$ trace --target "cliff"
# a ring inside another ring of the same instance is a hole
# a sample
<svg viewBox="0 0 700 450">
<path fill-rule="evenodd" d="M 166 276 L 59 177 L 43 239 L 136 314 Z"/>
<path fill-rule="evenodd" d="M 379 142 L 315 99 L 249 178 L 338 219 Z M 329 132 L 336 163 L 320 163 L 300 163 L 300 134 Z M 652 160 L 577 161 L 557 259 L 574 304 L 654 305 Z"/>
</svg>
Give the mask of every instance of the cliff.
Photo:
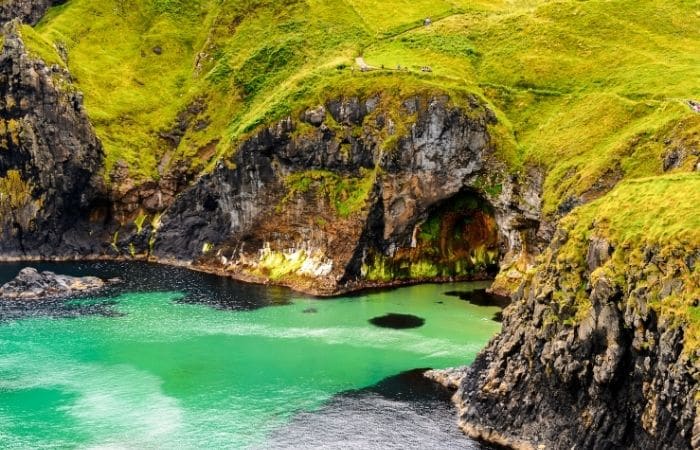
<svg viewBox="0 0 700 450">
<path fill-rule="evenodd" d="M 538 176 L 525 183 L 507 172 L 488 131 L 498 121 L 475 97 L 459 108 L 446 97 L 415 96 L 403 100 L 380 94 L 367 98 L 344 98 L 301 112 L 299 120 L 285 119 L 249 138 L 231 158 L 222 160 L 216 169 L 183 193 L 161 217 L 153 254 L 160 259 L 195 260 L 195 265 L 218 270 L 246 280 L 280 283 L 324 295 L 352 288 L 415 280 L 486 278 L 505 254 L 512 258 L 520 254 L 525 241 L 536 231 L 539 209 Z"/>
<path fill-rule="evenodd" d="M 231 156 L 222 158 L 212 171 L 193 182 L 191 172 L 179 165 L 172 166 L 157 182 L 131 179 L 128 167 L 118 164 L 107 179 L 104 175 L 104 151 L 82 107 L 82 99 L 58 51 L 15 22 L 7 24 L 0 68 L 4 80 L 0 113 L 3 120 L 5 210 L 0 248 L 4 259 L 142 258 L 181 264 L 257 282 L 272 282 L 323 295 L 364 287 L 423 280 L 481 279 L 493 276 L 501 259 L 517 261 L 535 244 L 540 210 L 541 173 L 533 168 L 526 179 L 510 173 L 498 143 L 490 136 L 500 124 L 491 110 L 475 96 L 453 98 L 428 92 L 404 97 L 382 94 L 342 97 L 283 119 L 248 136 Z M 32 40 L 31 52 L 23 41 Z"/>
<path fill-rule="evenodd" d="M 4 0 L 0 2 L 0 27 L 13 19 L 18 19 L 22 22 L 27 24 L 34 25 L 40 20 L 51 6 L 60 4 L 65 2 L 65 0 Z"/>
<path fill-rule="evenodd" d="M 700 186 L 700 178 L 692 175 L 666 178 L 664 189 L 646 198 L 649 202 L 622 203 L 631 221 L 625 226 L 598 204 L 590 205 L 563 221 L 539 263 L 514 296 L 512 305 L 505 310 L 502 333 L 480 354 L 463 379 L 456 400 L 460 410 L 460 426 L 469 436 L 516 448 L 634 448 L 697 448 L 700 444 L 700 422 L 697 415 L 700 372 L 698 341 L 698 305 L 700 298 L 699 241 L 694 207 L 683 198 Z M 654 225 L 666 203 L 671 201 L 682 214 L 675 225 L 666 225 L 667 234 Z M 659 179 L 622 185 L 611 193 L 621 203 L 631 191 L 638 195 Z"/>
<path fill-rule="evenodd" d="M 371 286 L 418 281 L 497 277 L 493 289 L 514 299 L 504 314 L 503 330 L 480 355 L 459 384 L 460 425 L 466 433 L 489 442 L 522 448 L 683 448 L 700 446 L 697 421 L 698 293 L 700 118 L 693 106 L 700 95 L 694 80 L 700 39 L 696 7 L 687 2 L 619 1 L 443 2 L 416 0 L 408 7 L 372 2 L 246 2 L 212 0 L 120 3 L 74 0 L 56 9 L 34 29 L 18 22 L 36 23 L 49 2 L 1 2 L 0 22 L 18 18 L 4 26 L 0 59 L 0 251 L 4 259 L 137 258 L 180 264 L 256 282 L 285 284 L 321 296 Z M 431 27 L 421 26 L 426 15 L 435 17 Z M 358 53 L 370 64 L 354 65 Z"/>
<path fill-rule="evenodd" d="M 99 227 L 99 221 L 107 218 L 108 210 L 101 207 L 101 173 L 103 165 L 103 151 L 82 105 L 82 95 L 72 87 L 70 73 L 58 63 L 49 64 L 27 51 L 17 22 L 11 22 L 4 27 L 0 65 L 0 194 L 0 251 L 5 259 L 30 256 L 47 257 L 58 255 L 74 256 L 93 253 L 90 219 Z"/>
</svg>

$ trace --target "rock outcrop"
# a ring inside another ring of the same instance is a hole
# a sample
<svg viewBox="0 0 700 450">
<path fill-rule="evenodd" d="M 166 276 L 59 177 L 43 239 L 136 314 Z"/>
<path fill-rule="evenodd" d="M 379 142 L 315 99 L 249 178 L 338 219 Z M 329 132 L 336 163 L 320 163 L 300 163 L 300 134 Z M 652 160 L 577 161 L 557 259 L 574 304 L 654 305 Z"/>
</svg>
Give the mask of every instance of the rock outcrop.
<svg viewBox="0 0 700 450">
<path fill-rule="evenodd" d="M 461 426 L 468 435 L 493 443 L 518 448 L 604 449 L 623 448 L 697 448 L 700 444 L 700 422 L 697 417 L 699 372 L 697 349 L 691 342 L 679 314 L 700 286 L 700 278 L 696 267 L 700 252 L 689 248 L 665 249 L 653 246 L 616 248 L 594 232 L 588 242 L 572 243 L 565 229 L 559 229 L 533 277 L 523 285 L 504 314 L 503 330 L 478 357 L 463 380 L 457 397 Z M 666 312 L 659 307 L 675 304 L 678 310 Z M 577 249 L 582 258 L 571 258 L 571 248 Z"/>
<path fill-rule="evenodd" d="M 118 164 L 105 184 L 103 151 L 85 113 L 80 93 L 73 89 L 70 75 L 61 64 L 47 65 L 26 49 L 16 21 L 4 27 L 4 44 L 0 60 L 0 145 L 5 156 L 0 162 L 0 251 L 5 259 L 143 258 L 190 265 L 254 282 L 274 282 L 317 294 L 331 294 L 372 285 L 425 280 L 486 278 L 501 260 L 521 262 L 537 241 L 542 176 L 535 169 L 523 180 L 509 173 L 490 134 L 497 122 L 492 112 L 475 98 L 455 99 L 425 95 L 402 98 L 381 95 L 337 99 L 266 127 L 240 144 L 232 156 L 221 161 L 215 169 L 194 182 L 186 171 L 173 170 L 156 182 L 132 183 L 126 169 Z M 525 271 L 522 264 L 508 272 L 518 277 Z"/>
<path fill-rule="evenodd" d="M 65 0 L 2 0 L 0 3 L 0 27 L 14 19 L 18 19 L 24 23 L 32 25 L 36 24 L 45 14 L 49 7 L 60 4 L 65 2 Z"/>
<path fill-rule="evenodd" d="M 508 174 L 491 141 L 489 127 L 496 123 L 492 113 L 475 99 L 461 107 L 453 106 L 447 97 L 418 96 L 402 100 L 378 97 L 338 99 L 303 113 L 299 121 L 287 118 L 259 132 L 240 146 L 236 154 L 177 198 L 172 207 L 165 211 L 155 244 L 155 255 L 161 259 L 194 260 L 196 265 L 212 268 L 252 281 L 271 281 L 322 294 L 370 284 L 403 280 L 481 277 L 505 255 L 518 255 L 539 223 L 539 185 L 525 184 Z"/>
<path fill-rule="evenodd" d="M 93 229 L 101 229 L 109 217 L 109 206 L 105 205 L 102 194 L 102 181 L 103 151 L 83 108 L 81 95 L 72 88 L 70 74 L 60 65 L 48 65 L 30 53 L 25 46 L 16 21 L 8 24 L 3 28 L 4 42 L 0 58 L 0 187 L 0 252 L 4 258 L 67 256 L 89 255 L 100 251 L 94 247 L 98 240 Z"/>
<path fill-rule="evenodd" d="M 447 389 L 454 391 L 458 390 L 464 378 L 469 372 L 469 366 L 462 366 L 462 367 L 443 369 L 434 369 L 428 370 L 423 373 L 424 377 L 441 385 Z"/>
<path fill-rule="evenodd" d="M 90 276 L 84 277 L 75 277 L 63 275 L 58 275 L 52 272 L 46 271 L 40 273 L 36 269 L 27 267 L 21 270 L 16 278 L 0 287 L 0 300 L 34 300 L 62 298 L 96 291 L 104 287 L 106 283 L 99 278 Z"/>
</svg>

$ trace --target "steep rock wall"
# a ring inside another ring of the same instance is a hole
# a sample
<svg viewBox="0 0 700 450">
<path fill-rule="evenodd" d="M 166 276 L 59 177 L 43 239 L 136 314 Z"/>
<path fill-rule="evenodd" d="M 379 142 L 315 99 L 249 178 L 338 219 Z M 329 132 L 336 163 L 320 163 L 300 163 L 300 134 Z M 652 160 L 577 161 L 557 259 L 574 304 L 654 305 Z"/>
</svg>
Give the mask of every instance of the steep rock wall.
<svg viewBox="0 0 700 450">
<path fill-rule="evenodd" d="M 506 254 L 520 253 L 523 237 L 536 224 L 539 213 L 538 185 L 522 186 L 498 158 L 488 130 L 496 121 L 491 112 L 473 98 L 466 107 L 452 107 L 447 97 L 420 96 L 399 100 L 376 96 L 364 99 L 346 97 L 304 112 L 299 120 L 285 119 L 261 131 L 243 144 L 231 159 L 222 161 L 216 169 L 178 197 L 162 218 L 153 253 L 161 259 L 194 260 L 196 265 L 216 269 L 244 279 L 282 283 L 317 293 L 332 293 L 349 288 L 403 278 L 407 280 L 464 277 L 483 277 L 486 266 Z M 473 198 L 473 205 L 487 205 L 487 213 L 474 206 L 451 212 L 467 216 L 466 224 L 478 217 L 496 234 L 493 240 L 486 235 L 462 260 L 436 248 L 432 257 L 415 250 L 423 224 L 438 207 L 459 196 Z"/>
<path fill-rule="evenodd" d="M 37 23 L 51 6 L 65 3 L 65 0 L 2 0 L 0 3 L 0 27 L 14 19 L 19 19 L 21 22 L 33 25 Z"/>
<path fill-rule="evenodd" d="M 515 296 L 513 303 L 504 313 L 503 332 L 479 355 L 463 380 L 456 398 L 460 411 L 460 425 L 467 434 L 486 441 L 518 448 L 574 448 L 597 449 L 630 448 L 697 448 L 700 444 L 700 423 L 697 419 L 699 368 L 697 346 L 690 341 L 686 324 L 677 316 L 686 303 L 697 304 L 700 299 L 691 299 L 700 291 L 699 250 L 690 248 L 665 248 L 649 245 L 638 248 L 614 245 L 598 236 L 594 228 L 589 241 L 573 245 L 586 259 L 571 258 L 572 239 L 564 228 L 558 230 L 541 264 Z M 675 304 L 677 309 L 666 313 L 661 307 Z"/>
<path fill-rule="evenodd" d="M 25 50 L 16 22 L 6 25 L 0 71 L 3 81 L 0 109 L 2 144 L 6 153 L 0 164 L 0 191 L 5 190 L 0 245 L 4 259 L 143 258 L 186 264 L 256 282 L 275 282 L 322 294 L 398 281 L 481 278 L 502 259 L 515 260 L 531 250 L 526 243 L 535 241 L 539 215 L 541 177 L 534 170 L 526 184 L 510 173 L 500 158 L 488 130 L 497 122 L 492 113 L 473 97 L 457 108 L 448 97 L 418 96 L 403 99 L 381 96 L 337 99 L 262 129 L 240 144 L 232 156 L 221 161 L 213 171 L 193 182 L 191 175 L 176 168 L 156 181 L 136 184 L 119 163 L 105 184 L 102 148 L 83 109 L 81 95 L 72 86 L 69 72 L 57 65 L 48 66 Z"/>
<path fill-rule="evenodd" d="M 24 257 L 76 256 L 94 253 L 92 232 L 89 220 L 91 213 L 100 204 L 101 177 L 103 156 L 101 144 L 96 137 L 83 108 L 81 95 L 72 89 L 69 73 L 57 65 L 49 66 L 27 53 L 15 21 L 4 26 L 3 48 L 0 57 L 0 250 L 5 258 Z M 96 227 L 100 228 L 109 217 L 106 211 L 101 218 L 97 210 Z"/>
</svg>

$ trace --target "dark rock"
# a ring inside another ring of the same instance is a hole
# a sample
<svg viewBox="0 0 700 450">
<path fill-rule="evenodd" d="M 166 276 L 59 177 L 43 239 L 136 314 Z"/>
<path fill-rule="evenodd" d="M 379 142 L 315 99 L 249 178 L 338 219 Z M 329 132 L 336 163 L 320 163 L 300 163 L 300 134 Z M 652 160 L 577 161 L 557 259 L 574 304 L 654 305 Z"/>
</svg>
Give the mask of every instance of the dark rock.
<svg viewBox="0 0 700 450">
<path fill-rule="evenodd" d="M 415 97 L 405 100 L 390 100 L 409 105 L 413 113 L 401 118 L 412 124 L 410 133 L 396 140 L 397 148 L 389 153 L 381 151 L 385 132 L 393 125 L 379 128 L 375 120 L 365 120 L 369 110 L 381 117 L 386 102 L 375 96 L 365 100 L 358 98 L 331 100 L 325 106 L 303 112 L 301 119 L 320 126 L 315 132 L 295 133 L 297 124 L 289 117 L 261 130 L 239 147 L 230 161 L 222 162 L 212 173 L 202 176 L 194 186 L 182 193 L 164 213 L 153 252 L 158 258 L 193 261 L 197 264 L 225 268 L 228 272 L 252 281 L 267 281 L 260 270 L 253 270 L 262 252 L 302 252 L 318 256 L 300 275 L 311 280 L 314 292 L 330 293 L 363 283 L 362 267 L 378 254 L 390 258 L 399 251 L 410 252 L 412 239 L 421 223 L 456 199 L 472 196 L 486 206 L 496 231 L 492 251 L 515 262 L 520 251 L 538 248 L 536 232 L 539 222 L 541 177 L 535 170 L 523 181 L 508 175 L 503 164 L 493 155 L 487 128 L 490 119 L 487 110 L 476 101 L 470 113 L 451 106 L 447 97 Z M 340 218 L 330 198 L 313 187 L 323 182 L 309 178 L 309 188 L 291 195 L 287 185 L 290 175 L 301 176 L 311 171 L 326 173 L 343 180 L 372 177 L 365 203 L 356 213 Z M 498 193 L 490 194 L 479 187 L 485 177 L 498 187 Z M 330 130 L 322 121 L 324 108 L 340 126 Z M 485 271 L 476 273 L 480 278 L 489 276 Z M 214 249 L 204 257 L 202 249 Z"/>
<path fill-rule="evenodd" d="M 563 242 L 553 241 L 549 248 L 552 253 L 535 274 L 521 289 L 522 294 L 505 310 L 502 331 L 477 358 L 462 381 L 456 400 L 460 411 L 460 426 L 470 436 L 495 444 L 518 448 L 575 448 L 598 449 L 627 448 L 694 448 L 700 427 L 696 426 L 698 367 L 683 351 L 683 326 L 666 324 L 648 305 L 657 299 L 655 292 L 670 294 L 684 288 L 682 273 L 674 274 L 671 256 L 661 257 L 657 249 L 647 248 L 647 256 L 643 261 L 633 260 L 592 276 L 592 271 L 610 258 L 615 250 L 603 239 L 593 238 L 589 244 L 586 265 L 562 262 L 557 255 L 568 234 L 557 232 Z M 590 305 L 586 316 L 572 323 L 570 304 L 577 301 L 579 286 L 590 285 L 587 295 Z M 642 275 L 651 271 L 667 273 L 667 280 Z M 627 284 L 624 289 L 616 284 L 623 274 Z M 558 297 L 554 302 L 552 294 L 556 288 Z M 632 253 L 622 248 L 623 256 Z M 608 272 L 623 269 L 622 274 Z"/>
<path fill-rule="evenodd" d="M 576 207 L 581 205 L 582 201 L 580 199 L 573 196 L 569 196 L 558 206 L 557 211 L 558 215 L 566 215 Z"/>
<path fill-rule="evenodd" d="M 594 238 L 590 241 L 586 259 L 586 260 L 589 271 L 593 271 L 608 261 L 612 254 L 613 249 L 607 240 L 600 238 Z"/>
<path fill-rule="evenodd" d="M 5 0 L 0 2 L 0 28 L 6 23 L 14 19 L 18 19 L 22 22 L 27 24 L 34 25 L 44 16 L 49 7 L 63 3 L 67 0 Z"/>
<path fill-rule="evenodd" d="M 16 278 L 0 287 L 0 299 L 11 300 L 36 300 L 62 298 L 95 291 L 105 287 L 105 282 L 97 277 L 74 277 L 62 275 L 58 275 L 52 272 L 46 271 L 39 273 L 35 268 L 24 268 L 19 273 Z"/>
<path fill-rule="evenodd" d="M 3 28 L 4 46 L 0 55 L 0 134 L 0 178 L 12 179 L 18 191 L 13 193 L 17 199 L 10 205 L 0 201 L 0 252 L 6 257 L 46 257 L 55 255 L 72 256 L 97 253 L 96 242 L 101 233 L 103 224 L 96 225 L 90 224 L 90 214 L 105 197 L 101 174 L 104 157 L 101 144 L 97 138 L 82 107 L 82 97 L 77 92 L 60 87 L 71 83 L 70 74 L 58 66 L 48 67 L 45 63 L 30 56 L 27 52 L 17 30 L 17 22 L 11 22 Z"/>
<path fill-rule="evenodd" d="M 450 291 L 445 293 L 445 295 L 457 297 L 474 305 L 479 306 L 497 306 L 503 308 L 507 307 L 512 300 L 508 297 L 488 292 L 486 289 L 475 289 L 477 290 L 463 292 L 459 291 Z"/>
<path fill-rule="evenodd" d="M 455 391 L 458 389 L 462 381 L 468 372 L 468 367 L 466 366 L 456 368 L 440 369 L 434 369 L 428 370 L 423 373 L 423 376 L 443 386 L 448 389 Z"/>
<path fill-rule="evenodd" d="M 670 149 L 666 151 L 663 157 L 663 170 L 666 171 L 672 170 L 678 168 L 682 164 L 686 157 L 686 152 L 681 148 L 676 147 Z"/>
<path fill-rule="evenodd" d="M 326 114 L 326 110 L 323 106 L 319 106 L 316 108 L 310 109 L 304 112 L 302 119 L 303 121 L 315 126 L 320 126 L 324 122 Z"/>
</svg>

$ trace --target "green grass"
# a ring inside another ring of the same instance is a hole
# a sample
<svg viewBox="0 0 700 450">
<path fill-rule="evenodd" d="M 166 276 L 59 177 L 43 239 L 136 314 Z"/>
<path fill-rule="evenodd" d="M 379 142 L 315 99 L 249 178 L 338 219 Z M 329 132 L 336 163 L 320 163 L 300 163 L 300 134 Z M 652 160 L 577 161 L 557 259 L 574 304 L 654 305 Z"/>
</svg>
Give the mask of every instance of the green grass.
<svg viewBox="0 0 700 450">
<path fill-rule="evenodd" d="M 606 196 L 578 208 L 562 221 L 563 226 L 571 228 L 573 233 L 586 239 L 593 228 L 598 235 L 602 234 L 617 244 L 637 248 L 647 245 L 662 245 L 673 244 L 690 249 L 700 246 L 700 215 L 697 210 L 698 193 L 700 195 L 700 173 L 679 173 L 663 176 L 628 180 L 622 182 Z"/>
<path fill-rule="evenodd" d="M 683 103 L 688 98 L 700 98 L 697 70 L 700 65 L 700 3 L 696 0 L 547 1 L 543 0 L 390 0 L 380 3 L 365 0 L 276 2 L 271 0 L 73 0 L 51 10 L 34 33 L 23 31 L 31 49 L 47 60 L 57 56 L 49 43 L 60 43 L 68 52 L 68 65 L 84 95 L 87 109 L 106 148 L 108 170 L 118 159 L 128 162 L 134 178 L 156 178 L 179 160 L 196 172 L 209 170 L 217 160 L 234 152 L 237 144 L 257 129 L 275 119 L 339 95 L 370 95 L 376 91 L 397 98 L 415 93 L 449 93 L 456 105 L 469 94 L 476 94 L 493 108 L 501 123 L 491 129 L 501 156 L 515 172 L 525 163 L 539 165 L 546 170 L 544 213 L 554 215 L 563 201 L 572 196 L 593 200 L 618 180 L 662 175 L 662 156 L 670 145 L 698 146 L 700 118 Z M 179 114 L 196 100 L 206 108 L 192 116 L 179 144 L 174 148 L 158 134 L 173 129 Z M 353 69 L 355 57 L 362 55 L 369 64 L 387 69 L 363 74 Z M 429 28 L 421 25 L 428 15 L 435 21 Z M 689 159 L 677 172 L 687 172 L 692 165 Z M 433 68 L 428 74 L 419 70 L 425 65 Z M 409 71 L 392 71 L 398 64 Z"/>
<path fill-rule="evenodd" d="M 238 143 L 264 124 L 335 96 L 383 94 L 400 98 L 414 92 L 449 93 L 457 103 L 468 94 L 477 94 L 495 110 L 500 123 L 491 130 L 501 154 L 515 172 L 525 163 L 541 165 L 546 171 L 544 212 L 550 216 L 571 196 L 594 199 L 617 180 L 661 175 L 663 154 L 671 141 L 691 148 L 699 142 L 700 118 L 683 103 L 688 98 L 700 98 L 697 70 L 700 65 L 700 3 L 695 0 L 544 1 L 392 0 L 380 3 L 365 0 L 276 2 L 271 0 L 73 0 L 51 10 L 34 32 L 26 26 L 21 31 L 33 54 L 62 65 L 51 43 L 61 44 L 68 52 L 67 64 L 85 96 L 86 108 L 107 151 L 107 174 L 117 160 L 126 160 L 134 178 L 156 178 L 175 164 L 182 163 L 196 172 L 209 170 L 217 160 L 234 152 Z M 174 128 L 180 114 L 195 102 L 205 106 L 187 117 L 188 124 L 176 148 L 158 135 Z M 366 74 L 352 69 L 358 55 L 382 70 Z M 421 25 L 428 15 L 435 21 L 429 28 Z M 425 65 L 433 68 L 428 74 L 419 70 Z M 398 64 L 409 71 L 392 71 Z M 689 162 L 677 171 L 690 170 Z"/>
<path fill-rule="evenodd" d="M 585 195 L 612 166 L 624 177 L 652 176 L 661 173 L 660 155 L 667 133 L 679 133 L 673 126 L 685 121 L 690 134 L 699 128 L 682 100 L 700 97 L 700 86 L 695 82 L 700 60 L 700 6 L 697 1 L 625 0 L 614 1 L 474 0 L 391 0 L 380 3 L 365 0 L 276 2 L 271 0 L 100 0 L 73 0 L 51 10 L 30 38 L 42 57 L 55 58 L 46 43 L 61 43 L 68 51 L 68 65 L 84 93 L 87 109 L 106 148 L 108 172 L 117 160 L 127 161 L 134 178 L 156 178 L 181 160 L 195 172 L 210 170 L 218 159 L 235 151 L 236 144 L 261 125 L 336 95 L 382 91 L 404 96 L 413 91 L 445 91 L 456 99 L 473 92 L 490 104 L 502 122 L 494 132 L 506 160 L 517 171 L 523 161 L 542 165 L 548 172 L 544 210 L 551 215 L 568 196 Z M 176 149 L 158 135 L 173 128 L 179 114 L 198 99 L 207 107 L 192 118 Z M 408 67 L 408 72 L 361 73 L 352 69 L 355 57 L 361 55 L 374 67 Z M 421 25 L 428 15 L 435 21 L 429 28 Z M 419 71 L 425 65 L 432 67 L 430 74 Z M 197 122 L 209 124 L 205 128 L 193 126 Z"/>
<path fill-rule="evenodd" d="M 447 14 L 453 9 L 453 5 L 448 1 L 442 0 L 424 1 L 402 0 L 386 0 L 380 4 L 372 0 L 345 0 L 348 4 L 352 6 L 364 23 L 373 31 L 386 33 L 393 29 L 402 28 L 408 25 L 421 25 L 425 19 L 429 17 L 433 18 Z"/>
<path fill-rule="evenodd" d="M 298 196 L 312 191 L 316 196 L 327 199 L 340 218 L 347 218 L 360 211 L 364 208 L 376 178 L 376 171 L 364 170 L 361 177 L 345 177 L 329 171 L 317 170 L 311 170 L 290 174 L 285 181 L 288 193 L 279 208 L 283 208 L 286 203 Z"/>
<path fill-rule="evenodd" d="M 582 288 L 585 284 L 585 258 L 590 237 L 605 237 L 616 249 L 609 261 L 591 274 L 591 281 L 604 276 L 621 287 L 623 292 L 630 292 L 629 281 L 645 288 L 649 306 L 673 325 L 685 324 L 684 352 L 696 358 L 700 355 L 700 309 L 696 306 L 700 293 L 700 264 L 690 262 L 693 254 L 700 252 L 700 216 L 697 212 L 697 195 L 700 191 L 700 173 L 680 173 L 669 175 L 623 181 L 605 197 L 578 208 L 562 220 L 562 227 L 567 230 L 567 240 L 554 261 L 545 254 L 545 264 L 552 264 L 561 274 L 553 300 L 563 305 L 574 299 L 571 312 L 576 321 L 586 316 L 591 306 L 590 298 Z M 661 295 L 665 285 L 678 281 L 682 282 L 682 289 Z M 649 261 L 646 251 L 652 251 L 656 260 Z"/>
<path fill-rule="evenodd" d="M 65 63 L 60 57 L 53 45 L 31 27 L 27 25 L 19 25 L 19 35 L 29 50 L 30 56 L 43 60 L 48 65 L 57 65 L 66 68 Z"/>
</svg>

